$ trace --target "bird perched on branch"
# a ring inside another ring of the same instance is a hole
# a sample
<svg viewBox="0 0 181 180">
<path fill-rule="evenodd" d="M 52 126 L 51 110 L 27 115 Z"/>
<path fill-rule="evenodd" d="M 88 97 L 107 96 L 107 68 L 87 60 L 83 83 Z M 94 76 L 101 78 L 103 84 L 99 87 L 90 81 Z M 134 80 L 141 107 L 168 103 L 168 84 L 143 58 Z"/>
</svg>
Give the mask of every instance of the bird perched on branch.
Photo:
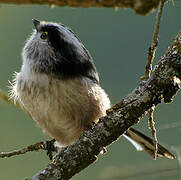
<svg viewBox="0 0 181 180">
<path fill-rule="evenodd" d="M 91 57 L 88 51 L 74 33 L 68 28 L 62 24 L 50 22 L 40 21 L 34 19 L 33 21 L 35 28 L 31 36 L 27 40 L 22 52 L 22 57 L 23 61 L 21 71 L 15 75 L 14 83 L 12 89 L 12 93 L 15 99 L 18 100 L 31 115 L 38 125 L 52 137 L 61 145 L 66 146 L 74 143 L 87 128 L 93 123 L 98 123 L 99 118 L 106 115 L 106 110 L 110 108 L 110 101 L 107 95 L 100 85 L 98 73 Z M 124 135 L 138 150 L 144 149 L 153 156 L 154 154 L 153 140 L 134 129 L 130 128 Z M 174 156 L 166 149 L 162 146 L 158 144 L 158 156 L 165 156 L 172 159 Z"/>
</svg>

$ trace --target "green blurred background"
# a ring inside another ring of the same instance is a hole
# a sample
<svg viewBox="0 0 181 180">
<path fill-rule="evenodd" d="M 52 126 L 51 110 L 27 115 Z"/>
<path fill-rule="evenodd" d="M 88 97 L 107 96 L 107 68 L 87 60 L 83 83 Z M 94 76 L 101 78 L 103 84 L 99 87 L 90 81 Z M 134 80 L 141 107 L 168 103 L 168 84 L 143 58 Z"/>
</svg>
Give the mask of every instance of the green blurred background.
<svg viewBox="0 0 181 180">
<path fill-rule="evenodd" d="M 91 8 L 87 9 L 81 8 L 71 8 L 67 7 L 63 8 L 57 7 L 52 8 L 48 6 L 2 5 L 0 7 L 0 88 L 8 92 L 8 80 L 10 80 L 14 71 L 19 71 L 21 64 L 21 50 L 26 39 L 32 31 L 33 26 L 31 19 L 36 18 L 42 20 L 61 22 L 72 28 L 83 42 L 90 52 L 99 71 L 101 83 L 104 88 L 109 95 L 113 104 L 117 102 L 122 98 L 132 91 L 139 81 L 141 75 L 143 75 L 147 56 L 147 50 L 151 41 L 155 17 L 156 12 L 146 16 L 135 15 L 132 10 L 120 9 L 116 11 L 112 8 Z M 170 105 L 161 104 L 156 110 L 155 119 L 158 131 L 158 138 L 160 142 L 177 155 L 177 159 L 173 160 L 168 160 L 165 158 L 160 158 L 155 161 L 144 152 L 137 152 L 134 148 L 126 139 L 122 138 L 110 146 L 107 153 L 102 156 L 100 154 L 98 161 L 87 168 L 73 178 L 75 180 L 116 180 L 120 179 L 133 180 L 154 179 L 158 180 L 163 179 L 177 180 L 181 179 L 181 164 L 180 160 L 181 152 L 181 124 L 180 120 L 181 96 L 179 93 Z M 44 140 L 49 139 L 35 124 L 33 120 L 26 114 L 17 108 L 0 102 L 0 151 L 8 151 L 20 148 Z M 45 152 L 35 152 L 6 159 L 0 159 L 0 180 L 20 180 L 33 175 L 38 171 L 45 167 L 49 161 Z M 172 3 L 166 3 L 161 24 L 159 46 L 156 57 L 156 61 L 164 54 L 169 44 L 181 28 L 181 2 L 177 2 L 174 7 Z M 136 127 L 148 134 L 150 133 L 147 127 L 147 118 L 144 118 Z"/>
</svg>

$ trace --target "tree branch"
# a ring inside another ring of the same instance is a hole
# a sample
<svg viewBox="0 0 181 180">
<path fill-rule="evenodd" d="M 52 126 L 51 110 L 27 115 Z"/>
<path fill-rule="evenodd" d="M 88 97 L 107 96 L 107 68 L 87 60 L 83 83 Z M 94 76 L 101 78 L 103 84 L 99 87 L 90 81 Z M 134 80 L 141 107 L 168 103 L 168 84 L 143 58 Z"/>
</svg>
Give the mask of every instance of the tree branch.
<svg viewBox="0 0 181 180">
<path fill-rule="evenodd" d="M 148 51 L 148 55 L 147 64 L 145 69 L 145 73 L 144 77 L 141 77 L 142 80 L 147 80 L 150 76 L 152 69 L 153 59 L 154 61 L 157 45 L 158 47 L 158 38 L 159 30 L 161 19 L 163 9 L 164 5 L 164 0 L 160 1 L 156 18 L 156 22 L 155 24 L 153 36 L 152 41 L 151 47 L 149 47 Z M 148 110 L 149 122 L 149 126 L 151 130 L 154 144 L 154 159 L 156 160 L 158 148 L 158 143 L 156 133 L 156 129 L 155 124 L 153 118 L 153 117 L 155 106 L 151 106 L 153 107 L 149 109 L 151 110 Z"/>
<path fill-rule="evenodd" d="M 22 149 L 16 150 L 9 152 L 1 152 L 0 154 L 0 158 L 4 158 L 11 157 L 17 155 L 24 154 L 28 152 L 37 151 L 42 149 L 45 150 L 45 143 L 43 142 L 38 142 L 38 143 L 31 145 L 28 146 Z"/>
<path fill-rule="evenodd" d="M 55 147 L 54 146 L 55 139 L 51 139 L 53 140 L 43 142 L 43 141 L 30 145 L 21 149 L 8 152 L 0 152 L 0 159 L 3 158 L 8 158 L 16 155 L 20 155 L 24 154 L 28 152 L 38 151 L 41 150 L 46 150 L 47 152 L 47 154 L 49 157 L 51 161 L 53 156 L 52 154 L 53 152 L 57 152 L 57 148 Z"/>
<path fill-rule="evenodd" d="M 133 91 L 133 92 L 126 97 L 119 103 L 115 105 L 107 111 L 107 116 L 100 118 L 100 121 L 92 128 L 88 130 L 72 145 L 64 148 L 56 155 L 51 163 L 43 170 L 37 173 L 31 180 L 66 180 L 70 178 L 97 160 L 97 156 L 103 148 L 109 145 L 113 142 L 117 140 L 128 128 L 139 121 L 151 107 L 155 106 L 162 102 L 168 103 L 172 102 L 173 98 L 179 90 L 181 85 L 181 32 L 180 32 L 166 53 L 159 61 L 154 69 L 152 74 L 149 79 L 141 82 Z"/>
<path fill-rule="evenodd" d="M 87 7 L 85 8 L 92 7 L 114 7 L 125 8 L 129 8 L 133 9 L 135 13 L 143 15 L 145 15 L 151 12 L 158 7 L 158 5 L 161 0 L 119 0 L 0 0 L 0 3 L 4 3 L 25 4 L 44 4 L 61 6 L 65 6 L 82 7 Z"/>
<path fill-rule="evenodd" d="M 13 104 L 14 106 L 14 100 L 10 99 L 10 98 L 7 93 L 6 93 L 0 89 L 0 99 L 1 101 L 9 104 Z"/>
<path fill-rule="evenodd" d="M 157 135 L 156 130 L 155 123 L 153 119 L 153 115 L 155 110 L 155 106 L 151 106 L 153 107 L 148 110 L 149 119 L 148 123 L 149 121 L 149 127 L 151 130 L 152 135 L 154 144 L 154 155 L 153 159 L 156 160 L 157 156 L 158 148 L 158 142 L 157 137 L 156 133 Z"/>
<path fill-rule="evenodd" d="M 155 56 L 157 45 L 158 47 L 158 37 L 160 24 L 163 8 L 164 4 L 164 0 L 160 1 L 160 2 L 156 18 L 156 20 L 153 36 L 152 40 L 152 44 L 150 48 L 149 46 L 148 53 L 148 60 L 145 70 L 145 75 L 146 76 L 142 77 L 142 79 L 146 79 L 145 80 L 149 78 L 152 70 L 152 64 Z"/>
</svg>

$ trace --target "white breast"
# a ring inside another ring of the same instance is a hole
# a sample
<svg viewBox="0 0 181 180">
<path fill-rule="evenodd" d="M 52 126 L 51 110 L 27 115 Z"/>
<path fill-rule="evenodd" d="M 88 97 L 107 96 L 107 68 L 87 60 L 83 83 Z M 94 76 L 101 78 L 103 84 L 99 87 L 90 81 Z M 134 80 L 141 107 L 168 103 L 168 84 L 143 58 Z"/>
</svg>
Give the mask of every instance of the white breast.
<svg viewBox="0 0 181 180">
<path fill-rule="evenodd" d="M 98 118 L 105 115 L 105 111 L 110 107 L 110 103 L 108 98 L 106 94 L 102 88 L 98 85 L 94 83 L 88 78 L 80 78 L 68 79 L 54 78 L 50 77 L 45 74 L 36 73 L 31 70 L 29 64 L 24 64 L 22 67 L 21 72 L 17 74 L 13 88 L 13 91 L 15 95 L 20 102 L 32 116 L 34 120 L 38 123 L 38 125 L 46 131 L 60 143 L 66 145 L 70 144 L 76 140 L 80 135 L 88 126 L 92 122 L 96 122 Z"/>
</svg>

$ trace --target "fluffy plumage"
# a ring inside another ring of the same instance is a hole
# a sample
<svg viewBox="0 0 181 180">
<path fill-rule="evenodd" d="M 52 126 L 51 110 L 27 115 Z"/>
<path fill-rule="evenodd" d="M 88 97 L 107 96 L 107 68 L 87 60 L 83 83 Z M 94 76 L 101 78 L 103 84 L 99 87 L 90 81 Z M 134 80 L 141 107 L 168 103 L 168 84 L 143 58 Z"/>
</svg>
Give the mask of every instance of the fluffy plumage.
<svg viewBox="0 0 181 180">
<path fill-rule="evenodd" d="M 72 31 L 64 25 L 50 22 L 42 22 L 35 20 L 33 20 L 36 29 L 27 41 L 22 52 L 23 63 L 20 72 L 15 75 L 12 91 L 13 97 L 19 101 L 31 115 L 32 117 L 42 129 L 49 133 L 49 135 L 56 139 L 60 145 L 69 145 L 76 141 L 83 132 L 86 129 L 90 126 L 92 122 L 97 122 L 100 117 L 106 115 L 106 111 L 110 106 L 110 102 L 108 97 L 104 90 L 100 87 L 98 74 L 95 66 L 89 53 L 80 41 Z M 133 143 L 137 147 L 139 147 L 135 144 L 150 148 L 153 153 L 153 142 L 137 131 L 131 129 L 126 132 L 125 135 L 138 143 Z M 160 154 L 171 158 L 175 157 L 164 148 L 164 152 L 165 153 Z M 158 147 L 163 149 L 161 145 Z"/>
<path fill-rule="evenodd" d="M 98 121 L 99 117 L 104 116 L 106 111 L 110 106 L 110 101 L 103 89 L 98 84 L 99 79 L 98 76 L 97 71 L 88 52 L 72 31 L 61 24 L 40 22 L 36 27 L 36 29 L 26 43 L 22 53 L 23 61 L 22 67 L 20 73 L 17 73 L 15 79 L 13 89 L 13 93 L 18 100 L 32 116 L 41 128 L 47 132 L 61 144 L 66 145 L 70 144 L 75 141 L 90 124 Z M 47 33 L 47 37 L 45 39 L 41 39 L 41 35 L 45 32 Z"/>
</svg>

